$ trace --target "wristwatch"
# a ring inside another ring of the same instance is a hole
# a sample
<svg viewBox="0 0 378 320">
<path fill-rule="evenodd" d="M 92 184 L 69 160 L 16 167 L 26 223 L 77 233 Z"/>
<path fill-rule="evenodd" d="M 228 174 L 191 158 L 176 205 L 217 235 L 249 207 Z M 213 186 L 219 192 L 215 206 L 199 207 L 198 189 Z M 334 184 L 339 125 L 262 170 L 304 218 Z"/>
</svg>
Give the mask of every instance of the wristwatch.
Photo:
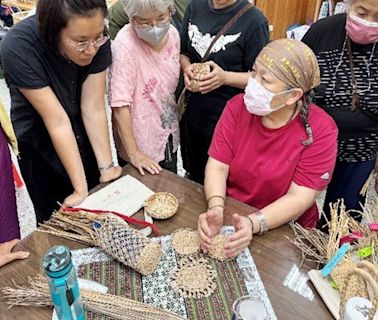
<svg viewBox="0 0 378 320">
<path fill-rule="evenodd" d="M 267 232 L 269 228 L 268 227 L 264 214 L 259 210 L 255 213 L 255 214 L 259 222 L 260 228 L 259 235 L 261 235 Z"/>
</svg>

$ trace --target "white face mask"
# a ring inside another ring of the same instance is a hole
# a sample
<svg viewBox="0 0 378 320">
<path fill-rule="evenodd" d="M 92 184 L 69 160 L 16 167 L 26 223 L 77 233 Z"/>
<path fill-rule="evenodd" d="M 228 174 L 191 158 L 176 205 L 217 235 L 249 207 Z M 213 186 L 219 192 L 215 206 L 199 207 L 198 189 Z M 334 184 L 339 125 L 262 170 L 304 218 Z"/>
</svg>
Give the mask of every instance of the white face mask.
<svg viewBox="0 0 378 320">
<path fill-rule="evenodd" d="M 139 38 L 153 45 L 157 44 L 162 40 L 169 30 L 170 26 L 170 25 L 169 21 L 166 25 L 162 26 L 154 26 L 147 30 L 145 29 L 140 29 L 136 27 L 134 28 Z"/>
<path fill-rule="evenodd" d="M 274 111 L 276 111 L 284 107 L 287 104 L 283 104 L 276 108 L 277 109 L 272 110 L 270 106 L 272 101 L 275 96 L 287 93 L 292 91 L 294 89 L 287 90 L 283 92 L 279 93 L 273 93 L 268 90 L 256 80 L 254 78 L 250 77 L 247 85 L 245 89 L 244 102 L 248 111 L 253 114 L 260 116 L 264 116 L 269 114 Z"/>
</svg>

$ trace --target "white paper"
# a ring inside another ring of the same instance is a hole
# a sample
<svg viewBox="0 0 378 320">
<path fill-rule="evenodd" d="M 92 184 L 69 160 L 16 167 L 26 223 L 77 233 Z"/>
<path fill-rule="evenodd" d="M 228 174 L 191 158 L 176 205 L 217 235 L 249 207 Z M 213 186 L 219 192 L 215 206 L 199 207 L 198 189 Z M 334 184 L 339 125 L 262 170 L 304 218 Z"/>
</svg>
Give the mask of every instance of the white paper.
<svg viewBox="0 0 378 320">
<path fill-rule="evenodd" d="M 116 212 L 130 217 L 137 212 L 143 207 L 144 203 L 154 192 L 142 183 L 129 175 L 127 175 L 122 177 L 96 192 L 87 197 L 78 207 L 96 210 L 107 210 Z M 147 236 L 151 234 L 152 230 L 149 226 L 142 230 L 143 234 Z M 153 223 L 152 219 L 149 215 L 144 214 L 146 222 Z"/>
<path fill-rule="evenodd" d="M 141 209 L 144 203 L 154 192 L 136 179 L 128 175 L 126 175 L 87 197 L 79 207 L 90 209 L 105 210 L 114 211 L 123 214 L 127 216 L 131 216 Z"/>
</svg>

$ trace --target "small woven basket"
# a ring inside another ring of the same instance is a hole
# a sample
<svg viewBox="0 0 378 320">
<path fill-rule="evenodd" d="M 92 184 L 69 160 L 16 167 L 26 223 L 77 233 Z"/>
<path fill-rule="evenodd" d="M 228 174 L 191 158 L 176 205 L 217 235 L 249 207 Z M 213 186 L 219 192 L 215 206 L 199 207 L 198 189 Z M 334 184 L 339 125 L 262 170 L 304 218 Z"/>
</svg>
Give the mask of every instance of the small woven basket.
<svg viewBox="0 0 378 320">
<path fill-rule="evenodd" d="M 378 267 L 367 261 L 361 261 L 358 266 L 352 270 L 347 274 L 343 288 L 341 291 L 340 310 L 340 319 L 343 319 L 344 317 L 346 302 L 352 297 L 357 296 L 361 296 L 361 290 L 365 291 L 363 295 L 369 299 L 372 303 L 372 307 L 369 313 L 368 320 L 373 320 L 376 313 L 378 309 Z M 356 278 L 363 281 L 363 287 L 360 285 L 356 286 L 355 283 L 362 283 L 359 281 L 356 282 Z"/>
<path fill-rule="evenodd" d="M 126 222 L 120 218 L 114 215 L 107 215 L 103 222 L 95 229 L 96 235 L 96 243 L 110 255 L 126 265 L 129 266 L 144 275 L 150 275 L 156 268 L 162 255 L 162 250 L 160 245 L 153 242 L 140 231 L 130 228 Z"/>
<path fill-rule="evenodd" d="M 159 192 L 154 194 L 147 199 L 144 204 L 145 212 L 152 217 L 156 219 L 166 219 L 171 217 L 177 212 L 178 208 L 178 201 L 176 197 L 172 194 L 167 192 Z"/>
<path fill-rule="evenodd" d="M 194 79 L 191 80 L 191 87 L 193 92 L 197 92 L 199 91 L 200 81 L 201 76 L 204 76 L 210 73 L 210 67 L 208 64 L 204 63 L 194 63 L 193 65 L 192 63 L 193 69 Z"/>
</svg>

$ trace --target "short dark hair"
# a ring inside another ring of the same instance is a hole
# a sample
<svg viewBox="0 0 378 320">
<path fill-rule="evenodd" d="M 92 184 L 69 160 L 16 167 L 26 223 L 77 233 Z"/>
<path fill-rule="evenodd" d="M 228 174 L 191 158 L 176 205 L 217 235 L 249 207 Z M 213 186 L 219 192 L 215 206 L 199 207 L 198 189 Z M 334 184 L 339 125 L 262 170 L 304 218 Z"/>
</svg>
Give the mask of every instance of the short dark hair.
<svg viewBox="0 0 378 320">
<path fill-rule="evenodd" d="M 105 0 L 38 0 L 36 15 L 39 31 L 42 37 L 49 46 L 56 47 L 58 43 L 60 32 L 67 26 L 68 22 L 72 15 L 84 16 L 85 17 L 90 17 L 94 15 L 95 10 L 100 9 L 105 17 L 107 13 L 107 6 Z"/>
</svg>

